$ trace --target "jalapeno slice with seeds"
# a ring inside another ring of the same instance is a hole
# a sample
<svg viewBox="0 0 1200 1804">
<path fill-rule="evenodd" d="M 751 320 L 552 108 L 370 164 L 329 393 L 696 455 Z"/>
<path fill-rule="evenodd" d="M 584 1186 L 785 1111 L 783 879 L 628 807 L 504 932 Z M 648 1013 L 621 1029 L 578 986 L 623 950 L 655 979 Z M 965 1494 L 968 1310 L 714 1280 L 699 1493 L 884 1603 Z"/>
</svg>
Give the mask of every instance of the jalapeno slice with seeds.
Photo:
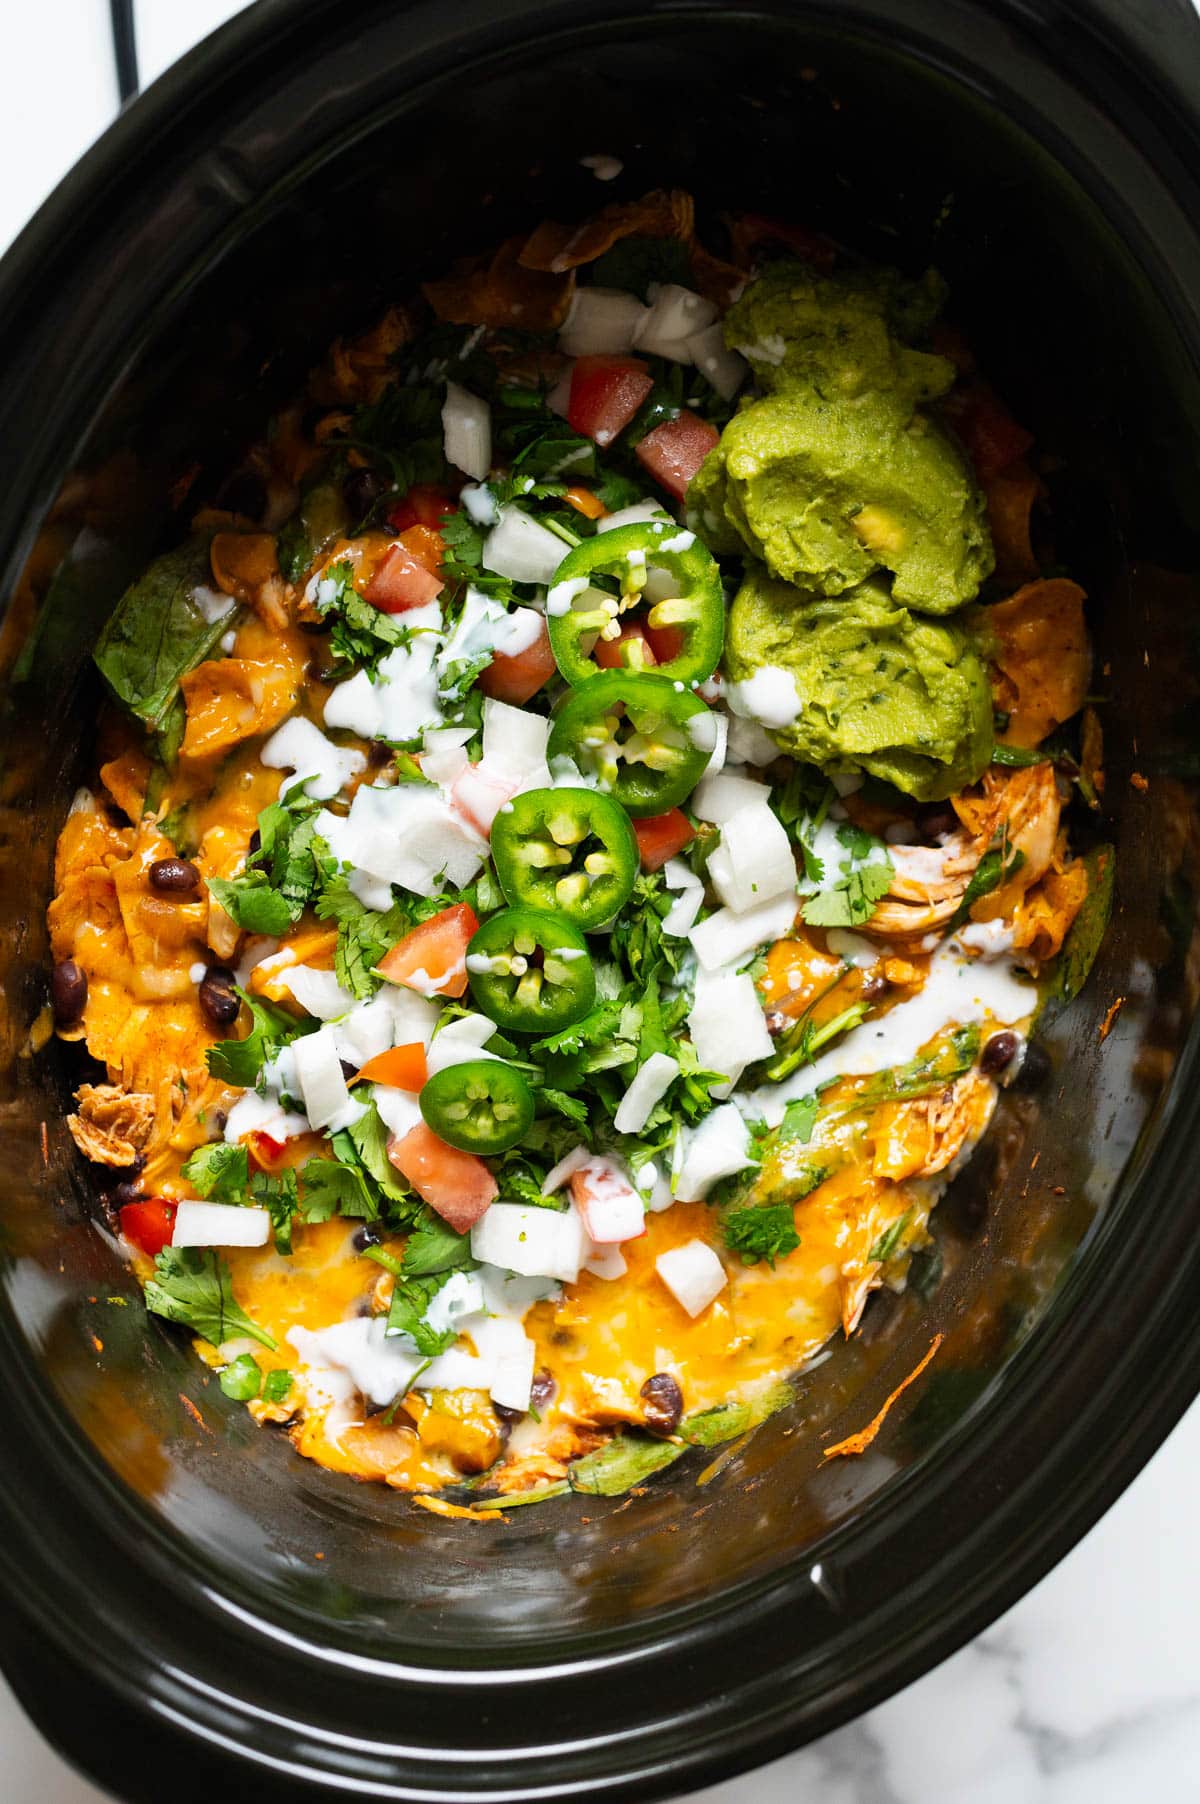
<svg viewBox="0 0 1200 1804">
<path fill-rule="evenodd" d="M 500 1059 L 476 1059 L 448 1066 L 429 1078 L 420 1094 L 419 1103 L 426 1124 L 440 1139 L 459 1150 L 482 1156 L 503 1152 L 522 1139 L 534 1119 L 533 1091 L 520 1073 Z"/>
<path fill-rule="evenodd" d="M 614 917 L 631 894 L 638 869 L 637 845 L 630 819 L 613 799 L 593 789 L 562 787 L 527 791 L 503 806 L 492 825 L 491 846 L 498 879 L 509 904 L 560 913 L 584 932 L 602 927 Z"/>
<path fill-rule="evenodd" d="M 671 681 L 696 682 L 713 674 L 723 647 L 725 607 L 718 565 L 704 545 L 676 522 L 649 521 L 599 533 L 572 549 L 559 565 L 546 599 L 550 643 L 561 674 L 572 686 L 584 682 L 601 668 L 594 654 L 598 644 L 619 643 L 629 662 L 652 663 L 657 672 Z M 622 630 L 633 626 L 642 630 L 633 636 Z"/>
<path fill-rule="evenodd" d="M 696 695 L 661 676 L 610 671 L 591 679 L 567 695 L 556 713 L 547 751 L 550 757 L 568 756 L 584 776 L 591 776 L 634 817 L 661 814 L 688 796 L 702 775 L 717 744 L 717 718 Z"/>
<path fill-rule="evenodd" d="M 466 959 L 470 991 L 478 1008 L 504 1030 L 525 1033 L 553 1033 L 586 1015 L 596 999 L 595 970 L 583 934 L 561 915 L 521 907 L 505 909 L 489 918 L 471 939 Z"/>
</svg>

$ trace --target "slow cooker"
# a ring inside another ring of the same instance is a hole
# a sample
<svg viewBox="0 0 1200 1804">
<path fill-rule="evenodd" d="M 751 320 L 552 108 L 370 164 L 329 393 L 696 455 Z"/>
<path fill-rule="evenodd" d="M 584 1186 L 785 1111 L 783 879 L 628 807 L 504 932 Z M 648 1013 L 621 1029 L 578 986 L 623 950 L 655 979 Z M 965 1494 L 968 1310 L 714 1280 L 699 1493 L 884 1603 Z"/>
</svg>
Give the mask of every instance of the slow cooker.
<svg viewBox="0 0 1200 1804">
<path fill-rule="evenodd" d="M 1191 1400 L 1200 1382 L 1196 1197 L 1200 686 L 1200 27 L 1185 0 L 458 0 L 260 0 L 139 98 L 61 186 L 0 265 L 4 713 L 0 980 L 3 997 L 0 1579 L 0 1662 L 39 1728 L 98 1781 L 128 1800 L 508 1800 L 665 1797 L 772 1757 L 874 1704 L 979 1630 L 1054 1563 L 1119 1493 Z M 85 763 L 97 692 L 88 651 L 128 575 L 181 528 L 176 499 L 211 487 L 327 343 L 450 262 L 546 215 L 567 218 L 658 185 L 692 189 L 703 221 L 734 205 L 804 222 L 879 260 L 942 270 L 984 370 L 1039 435 L 1063 559 L 1088 587 L 1109 771 L 1099 834 L 1118 846 L 1114 922 L 1083 994 L 1049 1023 L 982 1151 L 938 1211 L 939 1281 L 872 1307 L 863 1333 L 803 1379 L 797 1402 L 713 1472 L 694 1461 L 632 1499 L 576 1498 L 489 1524 L 446 1520 L 308 1465 L 224 1398 L 174 1330 L 145 1316 L 139 1290 L 105 1231 L 62 1120 L 77 1073 L 69 1048 L 33 1053 L 28 1030 L 46 996 L 46 905 L 55 835 Z M 943 1350 L 861 1459 L 824 1460 L 821 1446 L 866 1422 L 937 1333 Z M 624 166 L 606 191 L 579 159 L 601 154 Z"/>
</svg>

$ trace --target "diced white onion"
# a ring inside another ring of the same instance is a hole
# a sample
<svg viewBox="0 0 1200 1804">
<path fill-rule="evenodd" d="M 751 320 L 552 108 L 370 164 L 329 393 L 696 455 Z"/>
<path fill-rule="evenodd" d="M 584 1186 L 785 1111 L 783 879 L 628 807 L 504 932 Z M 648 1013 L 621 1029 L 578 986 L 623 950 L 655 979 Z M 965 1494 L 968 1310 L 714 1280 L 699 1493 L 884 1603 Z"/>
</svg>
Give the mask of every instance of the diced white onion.
<svg viewBox="0 0 1200 1804">
<path fill-rule="evenodd" d="M 484 1050 L 486 1042 L 497 1032 L 495 1023 L 480 1013 L 471 1013 L 447 1023 L 430 1041 L 427 1056 L 427 1066 L 430 1077 L 448 1066 L 482 1058 L 491 1059 L 497 1056 Z"/>
<path fill-rule="evenodd" d="M 717 321 L 690 335 L 685 341 L 685 346 L 696 366 L 719 395 L 727 401 L 732 400 L 746 379 L 748 367 L 744 359 L 736 352 L 725 346 L 723 324 Z"/>
<path fill-rule="evenodd" d="M 330 1368 L 348 1375 L 353 1385 L 371 1402 L 382 1407 L 409 1389 L 411 1381 L 426 1361 L 399 1337 L 386 1335 L 386 1316 L 358 1318 L 314 1332 L 297 1326 L 289 1331 L 288 1338 L 305 1364 L 315 1368 Z"/>
<path fill-rule="evenodd" d="M 613 1159 L 597 1155 L 590 1158 L 572 1177 L 572 1188 L 587 1237 L 598 1245 L 616 1244 L 642 1235 L 645 1231 L 645 1211 L 642 1197 L 631 1183 L 625 1170 Z"/>
<path fill-rule="evenodd" d="M 342 989 L 332 971 L 318 970 L 299 964 L 285 968 L 278 978 L 279 987 L 286 989 L 307 1013 L 325 1021 L 337 1020 L 355 1008 L 356 998 Z"/>
<path fill-rule="evenodd" d="M 487 476 L 491 463 L 491 415 L 487 403 L 451 380 L 447 386 L 442 412 L 444 456 L 449 464 L 480 482 Z"/>
<path fill-rule="evenodd" d="M 179 1247 L 258 1247 L 266 1244 L 270 1233 L 271 1223 L 269 1212 L 263 1208 L 184 1200 L 177 1205 L 171 1245 Z"/>
<path fill-rule="evenodd" d="M 574 1283 L 587 1248 L 580 1214 L 574 1207 L 564 1211 L 495 1202 L 471 1229 L 471 1247 L 474 1258 L 525 1276 L 543 1276 Z"/>
<path fill-rule="evenodd" d="M 314 1129 L 335 1131 L 350 1124 L 362 1115 L 362 1107 L 350 1099 L 332 1031 L 325 1027 L 315 1033 L 297 1038 L 291 1046 L 299 1086 L 309 1120 Z"/>
<path fill-rule="evenodd" d="M 713 302 L 679 284 L 666 283 L 659 286 L 635 342 L 638 348 L 680 363 L 690 363 L 693 355 L 686 341 L 716 320 L 718 309 Z"/>
<path fill-rule="evenodd" d="M 796 888 L 796 863 L 787 832 L 764 800 L 741 808 L 723 824 L 721 842 L 708 861 L 708 875 L 723 903 L 741 914 Z"/>
<path fill-rule="evenodd" d="M 655 1263 L 658 1274 L 670 1292 L 692 1318 L 699 1316 L 714 1300 L 727 1283 L 727 1276 L 719 1258 L 712 1248 L 698 1238 L 658 1255 Z"/>
<path fill-rule="evenodd" d="M 772 1042 L 754 983 L 749 974 L 722 973 L 715 975 L 698 972 L 695 997 L 688 1019 L 689 1031 L 701 1068 L 723 1073 L 731 1084 L 735 1083 L 745 1066 L 771 1055 Z"/>
<path fill-rule="evenodd" d="M 511 504 L 502 508 L 499 521 L 484 542 L 481 557 L 483 568 L 514 581 L 545 585 L 550 584 L 568 549 L 564 542 L 517 507 Z"/>
<path fill-rule="evenodd" d="M 670 1087 L 679 1071 L 679 1060 L 658 1051 L 643 1063 L 625 1092 L 614 1118 L 614 1126 L 619 1133 L 635 1134 L 640 1133 L 653 1110 Z"/>
<path fill-rule="evenodd" d="M 699 819 L 723 827 L 744 808 L 761 806 L 766 803 L 769 791 L 763 783 L 726 769 L 720 772 L 708 772 L 702 777 L 693 794 L 690 806 Z"/>
<path fill-rule="evenodd" d="M 691 929 L 688 936 L 702 968 L 711 971 L 739 963 L 758 947 L 787 935 L 795 923 L 798 903 L 791 894 L 784 895 L 739 914 L 728 908 L 722 908 Z"/>
<path fill-rule="evenodd" d="M 727 1102 L 715 1110 L 696 1127 L 681 1129 L 673 1161 L 673 1191 L 682 1201 L 701 1201 L 720 1179 L 744 1169 L 753 1162 L 749 1130 L 737 1106 Z"/>
<path fill-rule="evenodd" d="M 618 510 L 600 519 L 597 523 L 597 535 L 633 524 L 658 521 L 672 525 L 676 524 L 662 502 L 651 498 L 646 499 Z"/>
<path fill-rule="evenodd" d="M 780 754 L 780 748 L 769 736 L 760 724 L 743 716 L 730 714 L 726 717 L 728 721 L 728 758 L 734 762 L 762 767 L 772 763 Z"/>
<path fill-rule="evenodd" d="M 649 310 L 633 296 L 624 291 L 592 286 L 577 289 L 559 337 L 559 349 L 571 356 L 621 354 L 630 350 L 640 329 L 649 316 Z"/>
</svg>

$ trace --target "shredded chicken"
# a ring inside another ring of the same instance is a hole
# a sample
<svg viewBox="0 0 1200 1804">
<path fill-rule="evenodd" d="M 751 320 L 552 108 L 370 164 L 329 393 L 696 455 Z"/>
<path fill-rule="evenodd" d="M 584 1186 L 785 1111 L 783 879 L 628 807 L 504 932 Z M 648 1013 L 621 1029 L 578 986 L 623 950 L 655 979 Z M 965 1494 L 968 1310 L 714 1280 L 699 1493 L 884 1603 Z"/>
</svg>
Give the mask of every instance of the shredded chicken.
<svg viewBox="0 0 1200 1804">
<path fill-rule="evenodd" d="M 155 1098 L 148 1094 L 131 1092 L 120 1086 L 83 1084 L 77 1093 L 78 1113 L 68 1116 L 67 1124 L 80 1151 L 92 1161 L 114 1167 L 127 1167 L 134 1164 L 150 1137 L 155 1121 Z"/>
<path fill-rule="evenodd" d="M 897 1183 L 909 1178 L 933 1176 L 945 1170 L 960 1153 L 965 1145 L 983 1132 L 994 1106 L 995 1088 L 987 1079 L 973 1069 L 934 1095 L 885 1105 L 876 1115 L 872 1129 L 874 1141 L 873 1172 Z"/>
</svg>

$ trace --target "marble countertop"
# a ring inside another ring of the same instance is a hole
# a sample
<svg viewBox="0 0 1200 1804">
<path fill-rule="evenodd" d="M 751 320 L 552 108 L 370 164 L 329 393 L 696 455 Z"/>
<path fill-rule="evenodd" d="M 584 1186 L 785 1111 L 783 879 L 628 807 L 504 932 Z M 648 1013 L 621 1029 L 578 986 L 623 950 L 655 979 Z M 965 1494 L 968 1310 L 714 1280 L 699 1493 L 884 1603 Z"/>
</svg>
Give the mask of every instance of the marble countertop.
<svg viewBox="0 0 1200 1804">
<path fill-rule="evenodd" d="M 823 1804 L 1128 1804 L 1139 1795 L 1175 1802 L 1200 1798 L 1200 1544 L 1194 1530 L 1195 1497 L 1200 1489 L 1200 1411 L 1197 1405 L 1102 1522 L 1039 1586 L 981 1636 L 922 1679 L 853 1724 L 766 1768 L 694 1795 L 689 1804 L 786 1804 L 818 1796 Z M 13 11 L 4 26 L 11 69 L 54 69 L 53 105 L 46 84 L 28 79 L 10 83 L 0 123 L 0 250 L 112 115 L 117 100 L 105 0 L 40 0 Z M 103 1794 L 74 1774 L 43 1742 L 0 1681 L 0 1728 L 5 1804 L 103 1804 Z M 135 0 L 141 78 L 147 82 L 199 38 L 240 9 L 244 0 Z"/>
</svg>

